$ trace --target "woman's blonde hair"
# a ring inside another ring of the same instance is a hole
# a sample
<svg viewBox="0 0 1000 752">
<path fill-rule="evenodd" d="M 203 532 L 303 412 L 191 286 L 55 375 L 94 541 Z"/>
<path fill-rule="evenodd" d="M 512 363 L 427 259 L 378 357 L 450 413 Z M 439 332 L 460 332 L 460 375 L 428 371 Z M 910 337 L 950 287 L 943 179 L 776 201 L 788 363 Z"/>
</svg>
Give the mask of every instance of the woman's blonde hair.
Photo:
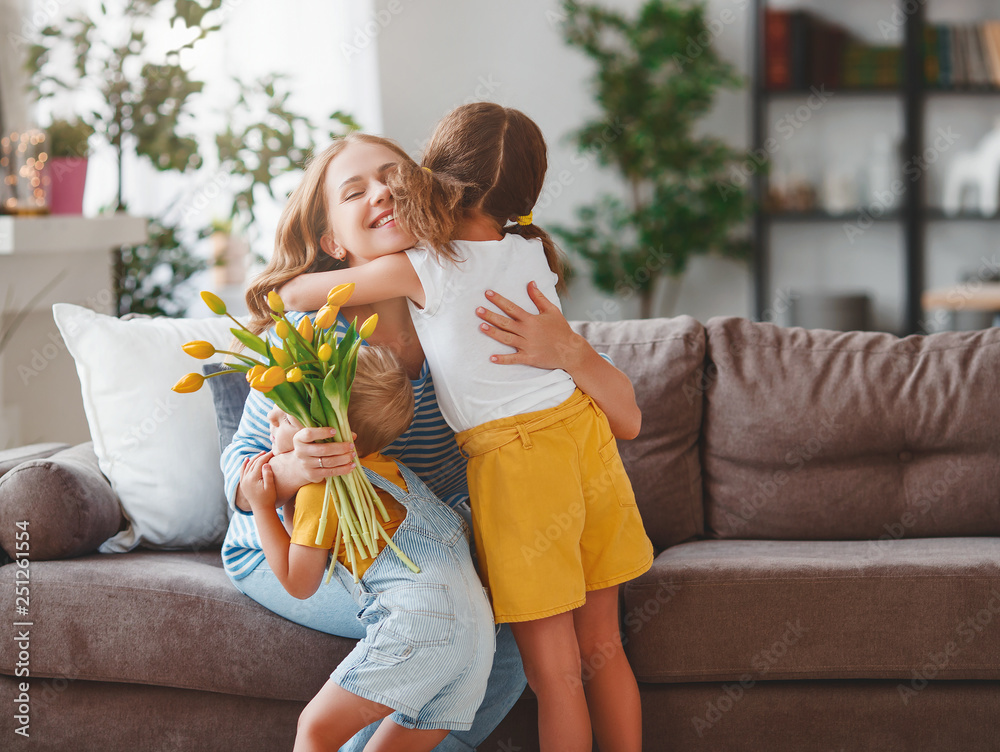
<svg viewBox="0 0 1000 752">
<path fill-rule="evenodd" d="M 273 324 L 266 298 L 267 293 L 302 273 L 325 271 L 341 267 L 343 263 L 326 254 L 321 248 L 320 239 L 329 232 L 326 175 L 331 162 L 350 144 L 361 143 L 381 145 L 395 152 L 400 158 L 400 164 L 417 165 L 398 144 L 388 139 L 358 132 L 353 132 L 337 140 L 324 150 L 310 159 L 300 183 L 292 193 L 280 217 L 276 233 L 274 252 L 264 271 L 251 282 L 246 293 L 246 301 L 251 317 L 249 328 L 259 334 Z"/>
<path fill-rule="evenodd" d="M 414 398 L 412 385 L 400 360 L 389 348 L 382 346 L 363 346 L 358 351 L 357 368 L 348 408 L 348 419 L 353 430 L 358 436 L 355 443 L 359 457 L 379 451 L 399 437 L 412 423 L 414 412 Z"/>
<path fill-rule="evenodd" d="M 547 168 L 547 151 L 544 138 L 538 126 L 522 112 L 490 102 L 478 102 L 458 107 L 442 119 L 431 137 L 422 160 L 422 170 L 402 162 L 396 174 L 389 177 L 388 184 L 393 196 L 397 222 L 421 243 L 454 260 L 455 254 L 450 243 L 463 216 L 469 210 L 478 209 L 495 221 L 500 232 L 541 240 L 549 267 L 557 274 L 561 290 L 564 273 L 563 256 L 548 234 L 529 219 L 541 191 Z"/>
</svg>

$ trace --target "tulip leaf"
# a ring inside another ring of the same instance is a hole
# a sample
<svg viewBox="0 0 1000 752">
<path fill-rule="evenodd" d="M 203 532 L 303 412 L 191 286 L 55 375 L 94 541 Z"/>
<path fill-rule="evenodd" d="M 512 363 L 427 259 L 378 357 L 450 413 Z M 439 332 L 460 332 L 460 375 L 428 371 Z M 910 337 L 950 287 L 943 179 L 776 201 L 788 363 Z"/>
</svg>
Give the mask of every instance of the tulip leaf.
<svg viewBox="0 0 1000 752">
<path fill-rule="evenodd" d="M 236 338 L 245 346 L 254 351 L 267 357 L 269 354 L 267 344 L 259 337 L 241 329 L 231 328 L 230 330 Z"/>
</svg>

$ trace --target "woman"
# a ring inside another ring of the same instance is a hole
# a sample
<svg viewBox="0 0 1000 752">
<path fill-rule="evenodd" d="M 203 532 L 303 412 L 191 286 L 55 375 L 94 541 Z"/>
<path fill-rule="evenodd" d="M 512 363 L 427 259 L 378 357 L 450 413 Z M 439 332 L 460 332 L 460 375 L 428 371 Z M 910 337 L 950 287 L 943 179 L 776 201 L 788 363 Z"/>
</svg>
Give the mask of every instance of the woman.
<svg viewBox="0 0 1000 752">
<path fill-rule="evenodd" d="M 271 322 L 265 294 L 303 272 L 327 269 L 336 265 L 335 254 L 350 266 L 363 263 L 380 253 L 393 253 L 412 245 L 412 240 L 392 220 L 393 201 L 384 180 L 401 160 L 411 160 L 394 142 L 354 133 L 315 157 L 289 201 L 278 227 L 275 252 L 267 268 L 246 293 L 256 332 L 264 331 Z M 345 308 L 340 315 L 345 320 L 379 314 L 379 324 L 369 343 L 390 346 L 402 360 L 413 382 L 417 415 L 410 430 L 383 451 L 408 465 L 447 504 L 460 507 L 467 497 L 464 460 L 437 406 L 434 388 L 404 300 L 399 299 L 371 305 Z M 620 405 L 624 392 L 635 411 L 630 381 L 572 331 L 559 311 L 535 290 L 528 291 L 540 312 L 532 316 L 497 295 L 491 299 L 507 316 L 482 312 L 486 334 L 516 350 L 500 357 L 500 362 L 563 368 L 579 382 L 590 384 L 591 396 Z M 234 514 L 223 551 L 225 569 L 240 590 L 269 609 L 289 619 L 321 631 L 359 639 L 364 630 L 355 617 L 356 608 L 346 590 L 332 582 L 307 601 L 297 601 L 287 594 L 267 567 L 250 514 Z M 306 428 L 295 433 L 294 450 L 271 459 L 280 504 L 290 501 L 299 487 L 347 471 L 353 459 L 349 442 L 315 443 L 330 438 L 330 429 Z M 470 731 L 451 733 L 437 749 L 470 749 L 483 741 L 515 702 L 525 684 L 520 659 L 508 628 L 502 628 L 497 637 L 497 649 L 487 693 Z M 262 394 L 251 392 L 241 425 L 223 458 L 228 499 L 241 512 L 250 510 L 239 489 L 239 468 L 246 457 L 271 448 L 268 401 Z M 362 749 L 367 733 L 357 735 L 348 749 Z"/>
</svg>

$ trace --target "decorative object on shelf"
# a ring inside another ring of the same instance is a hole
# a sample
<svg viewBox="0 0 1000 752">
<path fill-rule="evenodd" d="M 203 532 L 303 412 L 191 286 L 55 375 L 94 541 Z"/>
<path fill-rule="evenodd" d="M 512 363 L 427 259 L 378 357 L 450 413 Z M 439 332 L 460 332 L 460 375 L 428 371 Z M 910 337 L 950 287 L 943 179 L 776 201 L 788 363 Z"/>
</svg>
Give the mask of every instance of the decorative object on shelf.
<svg viewBox="0 0 1000 752">
<path fill-rule="evenodd" d="M 859 203 L 858 181 L 855 173 L 840 170 L 832 166 L 824 176 L 822 188 L 821 203 L 822 210 L 831 215 L 843 215 L 855 210 Z"/>
<path fill-rule="evenodd" d="M 48 172 L 50 184 L 49 204 L 52 215 L 81 215 L 86 181 L 88 158 L 90 153 L 89 140 L 94 133 L 94 127 L 78 119 L 71 120 L 55 119 L 46 130 L 50 142 Z"/>
<path fill-rule="evenodd" d="M 36 129 L 30 129 L 20 132 L 13 132 L 0 138 L 0 173 L 3 183 L 2 205 L 5 213 L 19 215 L 36 215 L 47 214 L 49 210 L 48 203 L 47 178 L 45 174 L 46 161 L 48 160 L 46 133 Z"/>
<path fill-rule="evenodd" d="M 580 49 L 599 65 L 592 84 L 599 115 L 572 134 L 584 157 L 614 168 L 628 187 L 628 200 L 608 194 L 577 210 L 577 226 L 552 228 L 568 248 L 583 257 L 589 266 L 594 285 L 621 300 L 636 296 L 640 299 L 640 316 L 669 315 L 679 292 L 679 282 L 692 256 L 715 252 L 742 259 L 749 254 L 749 241 L 734 235 L 734 230 L 751 211 L 748 170 L 761 169 L 745 151 L 731 148 L 721 140 L 696 133 L 699 120 L 708 112 L 719 89 L 736 89 L 744 84 L 731 65 L 720 59 L 709 42 L 713 36 L 706 23 L 704 7 L 679 0 L 646 0 L 635 19 L 597 5 L 564 1 L 563 36 L 570 46 Z M 661 277 L 673 282 L 668 288 L 671 299 L 662 311 L 653 311 L 653 303 Z"/>
<path fill-rule="evenodd" d="M 887 133 L 878 133 L 873 136 L 866 168 L 866 204 L 869 209 L 879 208 L 885 211 L 897 209 L 901 197 L 898 192 L 893 190 L 893 183 L 901 179 L 902 175 L 899 155 L 899 147 Z"/>
<path fill-rule="evenodd" d="M 970 188 L 976 192 L 979 211 L 983 216 L 995 216 L 1000 204 L 1000 119 L 991 131 L 984 137 L 975 150 L 958 154 L 954 157 L 947 170 L 942 205 L 944 213 L 948 216 L 958 215 L 962 210 L 964 204 L 963 200 L 966 190 Z"/>
</svg>

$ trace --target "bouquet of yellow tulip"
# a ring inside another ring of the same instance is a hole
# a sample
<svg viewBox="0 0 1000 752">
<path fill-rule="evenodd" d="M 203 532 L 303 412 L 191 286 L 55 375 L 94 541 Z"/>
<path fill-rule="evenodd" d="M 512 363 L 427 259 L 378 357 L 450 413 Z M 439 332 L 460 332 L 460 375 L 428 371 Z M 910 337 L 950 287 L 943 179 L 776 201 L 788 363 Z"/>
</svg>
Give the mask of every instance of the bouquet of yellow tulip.
<svg viewBox="0 0 1000 752">
<path fill-rule="evenodd" d="M 358 329 L 356 318 L 343 336 L 338 338 L 335 325 L 340 307 L 349 299 L 355 288 L 353 283 L 332 288 L 327 304 L 316 313 L 315 322 L 305 315 L 296 327 L 287 320 L 281 298 L 274 290 L 267 295 L 276 333 L 284 347 L 279 347 L 254 334 L 229 314 L 223 301 L 212 293 L 202 292 L 201 297 L 213 313 L 229 316 L 239 327 L 231 330 L 236 339 L 263 358 L 263 362 L 243 354 L 216 349 L 211 343 L 200 341 L 186 343 L 182 348 L 195 358 L 204 359 L 219 353 L 231 356 L 238 361 L 228 363 L 231 370 L 205 376 L 191 372 L 178 381 L 172 390 L 182 393 L 198 391 L 206 378 L 233 372 L 244 372 L 251 387 L 263 393 L 285 412 L 294 416 L 306 427 L 334 427 L 338 437 L 352 437 L 347 411 L 357 364 L 357 353 L 362 341 L 371 335 L 377 323 L 377 314 L 370 317 Z M 338 526 L 330 568 L 325 579 L 329 581 L 342 543 L 357 582 L 356 559 L 376 556 L 378 543 L 381 538 L 413 572 L 421 571 L 392 541 L 379 523 L 389 521 L 388 513 L 360 466 L 356 466 L 349 474 L 327 478 L 326 490 L 316 542 L 321 544 L 327 525 L 331 503 L 338 517 Z"/>
</svg>

